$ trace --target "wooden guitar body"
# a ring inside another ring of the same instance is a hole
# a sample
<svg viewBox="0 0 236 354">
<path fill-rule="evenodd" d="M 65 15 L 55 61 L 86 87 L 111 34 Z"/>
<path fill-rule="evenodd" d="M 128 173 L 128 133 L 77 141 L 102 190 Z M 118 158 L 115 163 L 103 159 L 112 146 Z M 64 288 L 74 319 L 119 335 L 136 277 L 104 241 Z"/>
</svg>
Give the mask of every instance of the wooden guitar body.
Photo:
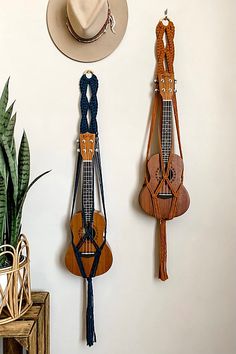
<svg viewBox="0 0 236 354">
<path fill-rule="evenodd" d="M 84 268 L 86 275 L 89 276 L 94 260 L 94 254 L 96 250 L 94 245 L 88 240 L 83 243 L 79 250 L 82 254 L 81 258 Z M 111 250 L 107 242 L 106 242 L 101 252 L 97 268 L 95 275 L 100 275 L 106 273 L 110 268 L 112 264 L 113 259 Z M 104 238 L 103 238 L 105 226 L 105 221 L 103 216 L 99 212 L 95 211 L 94 214 L 94 221 L 93 223 L 94 239 L 99 247 L 102 245 Z M 82 211 L 78 212 L 72 217 L 70 225 L 72 233 L 74 237 L 74 244 L 77 245 L 84 234 L 84 231 L 82 217 Z M 65 264 L 68 270 L 75 275 L 82 276 L 76 258 L 72 244 L 70 244 L 65 257 Z"/>
<path fill-rule="evenodd" d="M 159 219 L 170 219 L 170 213 L 173 201 L 173 197 L 164 198 L 160 197 L 161 193 L 156 193 L 156 198 L 153 198 L 150 192 L 150 188 L 154 195 L 163 178 L 162 176 L 160 156 L 159 154 L 154 154 L 149 160 L 147 164 L 147 168 L 150 177 L 149 181 L 149 188 L 145 185 L 143 187 L 140 193 L 139 198 L 139 203 L 142 208 L 146 213 Z M 170 164 L 168 180 L 171 186 L 171 189 L 169 187 L 167 183 L 163 183 L 163 188 L 168 189 L 171 194 L 171 190 L 172 189 L 176 193 L 177 191 L 177 197 L 175 211 L 173 217 L 179 216 L 185 213 L 189 207 L 190 199 L 187 191 L 182 184 L 183 168 L 183 161 L 180 156 L 174 154 L 170 154 Z M 159 206 L 155 208 L 155 203 Z"/>
</svg>

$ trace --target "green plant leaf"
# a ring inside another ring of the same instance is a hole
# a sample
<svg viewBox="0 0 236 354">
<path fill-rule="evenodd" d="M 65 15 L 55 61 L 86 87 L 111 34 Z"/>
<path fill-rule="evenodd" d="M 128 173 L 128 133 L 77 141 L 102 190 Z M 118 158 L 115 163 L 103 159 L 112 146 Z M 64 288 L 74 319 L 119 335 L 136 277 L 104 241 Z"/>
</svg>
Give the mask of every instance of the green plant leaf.
<svg viewBox="0 0 236 354">
<path fill-rule="evenodd" d="M 6 138 L 8 145 L 10 148 L 11 149 L 13 145 L 13 141 L 14 137 L 13 139 L 15 125 L 16 121 L 16 112 L 9 121 L 7 126 L 4 132 L 4 135 Z"/>
<path fill-rule="evenodd" d="M 22 209 L 24 208 L 21 208 L 21 209 L 16 216 L 16 214 L 13 214 L 13 216 L 11 226 L 11 244 L 15 247 L 17 245 L 20 234 L 21 225 Z"/>
<path fill-rule="evenodd" d="M 0 143 L 2 146 L 7 158 L 8 168 L 9 166 L 10 175 L 13 187 L 13 200 L 16 206 L 17 203 L 18 187 L 18 175 L 16 166 L 16 162 L 14 158 L 12 156 L 11 151 L 8 145 L 7 138 L 3 135 L 0 140 Z"/>
<path fill-rule="evenodd" d="M 12 157 L 15 161 L 16 159 L 16 149 L 14 137 L 13 136 L 11 151 Z"/>
<path fill-rule="evenodd" d="M 2 133 L 4 129 L 2 128 L 3 126 L 4 114 L 5 114 L 8 101 L 9 90 L 8 92 L 9 80 L 10 79 L 9 77 L 4 87 L 0 100 L 0 133 Z"/>
<path fill-rule="evenodd" d="M 17 238 L 16 233 L 17 235 L 16 228 L 16 208 L 15 204 L 13 200 L 13 187 L 11 179 L 8 179 L 7 188 L 7 226 L 6 230 L 7 242 L 8 243 L 12 245 Z"/>
<path fill-rule="evenodd" d="M 7 204 L 6 188 L 4 179 L 1 175 L 0 177 L 0 243 L 2 246 L 3 242 L 3 238 L 5 231 L 6 227 L 5 227 Z"/>
<path fill-rule="evenodd" d="M 1 145 L 0 147 L 0 176 L 4 178 L 5 183 L 5 185 L 7 180 L 6 167 L 6 163 L 3 152 L 2 148 L 3 149 Z"/>
<path fill-rule="evenodd" d="M 28 192 L 31 187 L 42 177 L 47 174 L 51 172 L 51 170 L 49 170 L 41 174 L 32 181 L 28 187 L 26 192 Z"/>
<path fill-rule="evenodd" d="M 21 202 L 21 200 L 25 193 L 28 187 L 30 175 L 30 155 L 29 146 L 27 138 L 26 133 L 24 132 L 21 140 L 18 159 L 18 197 L 17 204 L 19 205 Z"/>
<path fill-rule="evenodd" d="M 11 118 L 12 113 L 14 105 L 15 102 L 14 101 L 11 105 L 3 115 L 3 116 L 1 120 L 0 129 L 0 133 L 3 134 L 4 134 L 6 130 L 8 125 Z"/>
<path fill-rule="evenodd" d="M 14 142 L 14 136 L 13 138 L 15 124 L 16 122 L 16 115 L 15 113 L 8 123 L 8 125 L 4 133 L 4 135 L 6 138 L 8 144 L 11 149 L 12 153 L 13 161 L 15 158 L 15 152 L 14 147 L 15 149 Z M 5 183 L 7 186 L 7 180 L 8 174 L 6 170 L 6 157 L 4 157 L 3 148 L 4 147 L 0 146 L 0 175 L 4 177 Z"/>
</svg>

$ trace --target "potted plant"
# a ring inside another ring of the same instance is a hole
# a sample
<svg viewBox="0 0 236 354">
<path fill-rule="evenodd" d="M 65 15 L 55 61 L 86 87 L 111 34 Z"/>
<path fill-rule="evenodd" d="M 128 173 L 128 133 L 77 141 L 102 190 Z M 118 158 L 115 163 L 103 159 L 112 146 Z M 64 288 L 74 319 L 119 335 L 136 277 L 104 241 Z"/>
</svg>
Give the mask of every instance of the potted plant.
<svg viewBox="0 0 236 354">
<path fill-rule="evenodd" d="M 14 101 L 8 108 L 9 78 L 4 87 L 0 100 L 0 324 L 12 321 L 25 313 L 32 304 L 31 297 L 30 278 L 29 255 L 29 247 L 28 242 L 25 236 L 21 234 L 21 221 L 23 205 L 29 190 L 35 182 L 49 171 L 44 172 L 29 184 L 30 172 L 30 151 L 26 133 L 24 132 L 21 140 L 18 155 L 16 150 L 14 136 L 14 129 L 16 121 L 16 113 L 13 115 Z"/>
</svg>

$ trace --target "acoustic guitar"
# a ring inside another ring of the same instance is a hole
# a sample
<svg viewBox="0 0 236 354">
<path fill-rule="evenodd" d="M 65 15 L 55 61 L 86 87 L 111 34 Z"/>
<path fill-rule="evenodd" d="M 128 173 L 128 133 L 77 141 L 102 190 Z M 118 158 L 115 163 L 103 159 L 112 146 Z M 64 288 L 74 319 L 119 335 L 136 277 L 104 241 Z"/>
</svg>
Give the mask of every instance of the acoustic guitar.
<svg viewBox="0 0 236 354">
<path fill-rule="evenodd" d="M 107 242 L 104 238 L 106 223 L 104 216 L 99 212 L 94 210 L 94 155 L 96 140 L 95 134 L 89 133 L 80 134 L 80 150 L 82 157 L 82 211 L 79 211 L 72 216 L 70 226 L 73 237 L 73 244 L 70 244 L 65 257 L 65 263 L 68 270 L 75 275 L 80 276 L 84 276 L 81 271 L 81 267 L 78 265 L 78 261 L 76 256 L 76 252 L 79 253 L 83 269 L 86 276 L 87 277 L 91 276 L 95 262 L 95 258 L 98 257 L 98 260 L 93 276 L 104 274 L 111 268 L 113 258 L 111 250 Z"/>
<path fill-rule="evenodd" d="M 151 156 L 147 163 L 147 168 L 149 176 L 148 186 L 145 184 L 140 193 L 139 202 L 142 208 L 146 213 L 159 219 L 167 220 L 185 213 L 189 207 L 190 199 L 187 191 L 182 183 L 184 166 L 182 158 L 176 154 L 173 153 L 173 100 L 172 102 L 174 91 L 174 76 L 166 71 L 163 73 L 158 75 L 158 90 L 161 96 L 162 104 L 161 135 L 159 131 L 159 137 L 161 142 L 160 153 Z M 157 203 L 155 203 L 152 196 L 155 195 Z M 175 205 L 173 205 L 173 199 L 175 199 Z M 149 192 L 152 191 L 153 195 Z M 172 216 L 170 215 L 173 210 Z"/>
</svg>

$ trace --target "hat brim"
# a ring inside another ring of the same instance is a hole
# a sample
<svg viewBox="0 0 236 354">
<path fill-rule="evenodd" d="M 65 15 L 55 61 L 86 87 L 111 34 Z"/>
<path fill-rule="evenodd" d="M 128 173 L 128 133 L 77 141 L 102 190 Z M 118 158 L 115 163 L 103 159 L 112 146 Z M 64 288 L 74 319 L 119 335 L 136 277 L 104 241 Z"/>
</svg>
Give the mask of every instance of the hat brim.
<svg viewBox="0 0 236 354">
<path fill-rule="evenodd" d="M 74 60 L 84 62 L 92 62 L 101 60 L 112 53 L 117 47 L 121 41 L 125 33 L 128 20 L 128 9 L 126 0 L 109 0 L 109 3 L 111 10 L 116 22 L 115 30 L 115 34 L 108 28 L 106 32 L 97 40 L 91 43 L 82 43 L 76 40 L 69 32 L 66 25 L 66 10 L 67 0 L 49 0 L 47 11 L 47 22 L 48 30 L 52 40 L 58 49 L 66 56 Z"/>
</svg>

